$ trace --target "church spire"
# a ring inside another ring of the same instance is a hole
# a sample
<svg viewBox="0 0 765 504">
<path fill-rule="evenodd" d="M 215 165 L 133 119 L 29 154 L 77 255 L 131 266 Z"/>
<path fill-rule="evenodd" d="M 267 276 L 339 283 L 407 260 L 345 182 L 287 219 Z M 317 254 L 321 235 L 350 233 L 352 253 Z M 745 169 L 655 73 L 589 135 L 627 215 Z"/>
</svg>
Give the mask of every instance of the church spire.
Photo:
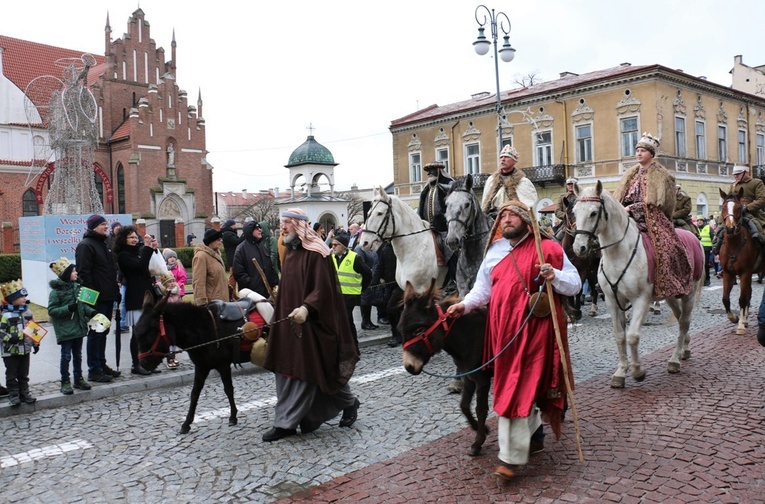
<svg viewBox="0 0 765 504">
<path fill-rule="evenodd" d="M 201 95 L 201 88 L 200 86 L 198 94 L 197 107 L 197 117 L 204 117 L 202 111 L 203 103 Z"/>
</svg>

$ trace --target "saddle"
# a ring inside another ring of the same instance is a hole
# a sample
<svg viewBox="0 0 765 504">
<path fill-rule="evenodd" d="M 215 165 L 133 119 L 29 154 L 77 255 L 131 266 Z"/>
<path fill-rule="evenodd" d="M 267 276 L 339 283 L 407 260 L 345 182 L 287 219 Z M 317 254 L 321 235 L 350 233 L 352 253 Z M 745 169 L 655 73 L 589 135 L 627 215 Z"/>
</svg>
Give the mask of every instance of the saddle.
<svg viewBox="0 0 765 504">
<path fill-rule="evenodd" d="M 214 300 L 209 302 L 207 306 L 210 311 L 219 319 L 225 321 L 236 321 L 247 320 L 247 315 L 255 309 L 255 303 L 249 297 L 245 297 L 233 302 L 225 302 L 221 300 Z"/>
<path fill-rule="evenodd" d="M 432 231 L 437 262 L 438 267 L 443 267 L 447 265 L 447 260 L 445 256 L 445 247 L 446 245 L 443 237 L 441 233 L 437 231 Z"/>
</svg>

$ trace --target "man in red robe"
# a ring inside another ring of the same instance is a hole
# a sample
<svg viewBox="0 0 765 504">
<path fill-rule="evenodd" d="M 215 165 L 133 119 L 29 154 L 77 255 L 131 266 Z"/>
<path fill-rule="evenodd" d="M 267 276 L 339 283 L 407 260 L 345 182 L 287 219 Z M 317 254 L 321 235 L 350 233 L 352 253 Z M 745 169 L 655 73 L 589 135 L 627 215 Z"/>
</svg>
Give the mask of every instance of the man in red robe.
<svg viewBox="0 0 765 504">
<path fill-rule="evenodd" d="M 273 427 L 263 435 L 263 441 L 272 442 L 295 434 L 299 425 L 303 435 L 313 431 L 343 411 L 339 426 L 348 428 L 355 422 L 360 402 L 351 392 L 348 382 L 353 374 L 359 355 L 346 314 L 345 305 L 328 246 L 308 224 L 308 219 L 304 211 L 295 208 L 282 212 L 281 227 L 286 252 L 282 265 L 282 274 L 273 319 L 277 321 L 287 318 L 291 320 L 278 323 L 271 327 L 264 367 L 275 373 L 277 402 Z"/>
<path fill-rule="evenodd" d="M 527 464 L 530 451 L 535 453 L 543 449 L 542 415 L 558 438 L 564 409 L 565 385 L 560 351 L 557 346 L 552 317 L 549 310 L 540 310 L 548 301 L 541 298 L 531 315 L 532 295 L 543 289 L 544 282 L 550 282 L 554 290 L 554 301 L 565 352 L 568 357 L 565 317 L 560 296 L 577 294 L 582 285 L 575 267 L 570 263 L 559 244 L 545 235 L 541 242 L 544 261 L 540 263 L 531 224 L 531 215 L 527 206 L 518 201 L 510 201 L 500 208 L 486 253 L 479 270 L 475 285 L 462 302 L 449 307 L 448 314 L 457 316 L 488 304 L 488 317 L 484 348 L 485 362 L 491 360 L 494 374 L 494 410 L 499 415 L 498 436 L 500 464 L 493 473 L 504 480 L 512 480 L 516 475 L 517 467 Z"/>
</svg>

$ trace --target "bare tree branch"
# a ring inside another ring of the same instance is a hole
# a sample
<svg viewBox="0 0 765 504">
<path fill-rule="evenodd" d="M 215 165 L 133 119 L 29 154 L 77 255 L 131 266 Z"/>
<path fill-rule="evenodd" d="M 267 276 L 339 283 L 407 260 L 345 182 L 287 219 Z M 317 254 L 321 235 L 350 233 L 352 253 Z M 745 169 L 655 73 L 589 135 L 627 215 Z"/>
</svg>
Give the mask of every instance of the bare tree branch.
<svg viewBox="0 0 765 504">
<path fill-rule="evenodd" d="M 363 209 L 363 199 L 356 190 L 337 192 L 338 196 L 349 200 L 347 207 L 348 222 L 360 222 L 364 220 Z"/>
<path fill-rule="evenodd" d="M 530 87 L 536 84 L 541 83 L 545 81 L 541 78 L 541 74 L 537 71 L 534 71 L 524 75 L 518 74 L 515 75 L 514 82 L 518 84 L 523 87 Z"/>
</svg>

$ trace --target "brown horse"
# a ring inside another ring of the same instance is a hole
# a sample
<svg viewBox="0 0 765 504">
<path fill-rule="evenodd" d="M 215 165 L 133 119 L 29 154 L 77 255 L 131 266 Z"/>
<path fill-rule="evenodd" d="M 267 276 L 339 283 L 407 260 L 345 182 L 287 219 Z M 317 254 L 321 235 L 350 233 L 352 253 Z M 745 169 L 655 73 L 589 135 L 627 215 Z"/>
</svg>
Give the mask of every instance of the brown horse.
<svg viewBox="0 0 765 504">
<path fill-rule="evenodd" d="M 429 288 L 423 294 L 418 294 L 411 284 L 407 281 L 399 327 L 403 340 L 403 359 L 405 370 L 414 375 L 419 375 L 432 356 L 443 350 L 451 356 L 460 375 L 466 373 L 461 394 L 460 408 L 476 435 L 469 452 L 473 456 L 479 455 L 488 432 L 486 421 L 488 414 L 488 399 L 492 375 L 490 371 L 482 370 L 483 358 L 483 337 L 486 321 L 486 309 L 477 309 L 453 321 L 447 321 L 445 314 L 448 307 L 459 300 L 455 297 L 440 299 L 440 292 L 435 287 L 435 278 Z M 471 406 L 473 395 L 476 395 L 476 417 L 472 415 Z"/>
<path fill-rule="evenodd" d="M 761 253 L 759 244 L 753 239 L 747 226 L 742 224 L 742 205 L 740 200 L 743 194 L 743 187 L 735 194 L 728 194 L 720 189 L 720 195 L 724 201 L 722 205 L 721 217 L 725 230 L 723 243 L 719 252 L 719 256 L 723 274 L 723 304 L 725 308 L 727 317 L 733 324 L 737 323 L 736 335 L 745 335 L 748 324 L 748 317 L 752 291 L 751 284 L 753 273 L 765 273 L 765 262 Z M 740 282 L 740 289 L 739 302 L 740 311 L 739 315 L 733 314 L 730 309 L 730 292 L 736 281 L 738 275 Z"/>
<path fill-rule="evenodd" d="M 576 220 L 573 210 L 574 205 L 569 203 L 565 198 L 563 203 L 566 207 L 566 219 L 563 225 L 563 236 L 560 243 L 568 259 L 578 271 L 582 285 L 587 281 L 590 287 L 592 302 L 588 315 L 592 317 L 597 316 L 598 288 L 598 269 L 601 258 L 598 241 L 593 237 L 594 242 L 586 255 L 579 257 L 573 249 L 576 227 Z M 582 294 L 581 290 L 576 296 L 566 297 L 566 311 L 569 316 L 570 321 L 581 319 Z"/>
</svg>

